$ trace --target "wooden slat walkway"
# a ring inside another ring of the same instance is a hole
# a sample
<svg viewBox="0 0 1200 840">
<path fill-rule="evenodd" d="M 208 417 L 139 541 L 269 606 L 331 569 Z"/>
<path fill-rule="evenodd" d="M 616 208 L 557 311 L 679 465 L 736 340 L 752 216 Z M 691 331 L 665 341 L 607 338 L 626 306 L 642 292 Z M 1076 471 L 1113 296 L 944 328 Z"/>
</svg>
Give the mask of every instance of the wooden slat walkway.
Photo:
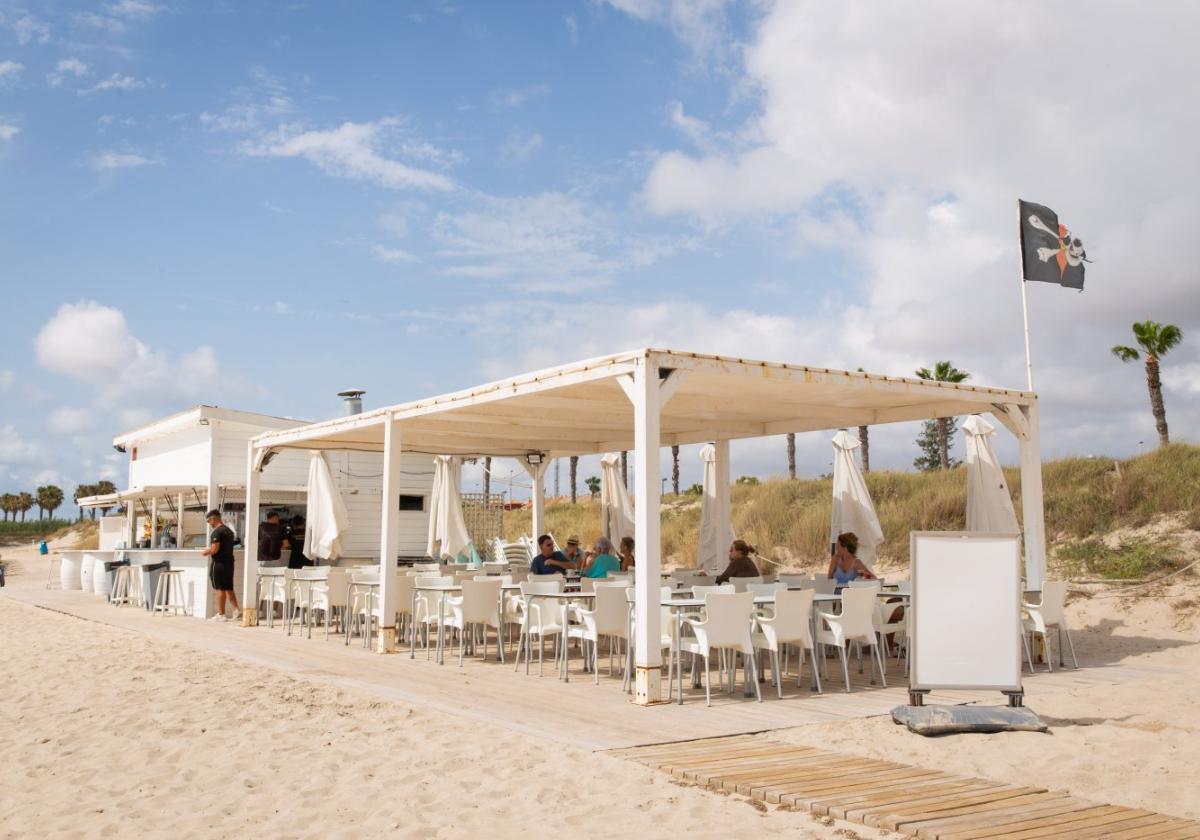
<svg viewBox="0 0 1200 840">
<path fill-rule="evenodd" d="M 1200 823 L 1144 810 L 1091 802 L 1038 787 L 1012 785 L 786 743 L 760 736 L 733 736 L 620 750 L 613 753 L 670 774 L 673 778 L 748 796 L 756 800 L 810 810 L 815 815 L 836 817 L 929 840 L 1018 839 L 1040 837 L 1071 838 L 1200 838 Z"/>
</svg>

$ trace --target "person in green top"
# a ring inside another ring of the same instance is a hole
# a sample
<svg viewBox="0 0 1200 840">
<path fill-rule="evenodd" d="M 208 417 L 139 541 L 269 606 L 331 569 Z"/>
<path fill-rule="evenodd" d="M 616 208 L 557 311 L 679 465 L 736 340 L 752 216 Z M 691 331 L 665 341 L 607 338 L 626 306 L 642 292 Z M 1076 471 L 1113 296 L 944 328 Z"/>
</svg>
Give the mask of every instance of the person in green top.
<svg viewBox="0 0 1200 840">
<path fill-rule="evenodd" d="M 620 559 L 613 554 L 613 547 L 610 540 L 606 537 L 601 536 L 596 540 L 593 551 L 589 552 L 590 561 L 582 571 L 582 576 L 590 578 L 607 578 L 610 573 L 619 572 L 621 567 Z"/>
</svg>

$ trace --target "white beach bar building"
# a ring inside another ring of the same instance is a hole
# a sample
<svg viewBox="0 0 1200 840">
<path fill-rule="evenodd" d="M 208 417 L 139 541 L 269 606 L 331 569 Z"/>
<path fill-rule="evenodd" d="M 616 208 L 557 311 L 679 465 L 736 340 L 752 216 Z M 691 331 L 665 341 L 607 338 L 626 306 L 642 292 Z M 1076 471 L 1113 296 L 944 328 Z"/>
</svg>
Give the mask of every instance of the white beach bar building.
<svg viewBox="0 0 1200 840">
<path fill-rule="evenodd" d="M 395 650 L 396 587 L 394 571 L 400 548 L 399 496 L 403 491 L 403 452 L 410 451 L 465 456 L 506 456 L 520 459 L 533 479 L 533 532 L 545 531 L 544 472 L 551 458 L 626 450 L 635 452 L 636 628 L 634 643 L 635 699 L 644 704 L 660 702 L 660 449 L 672 445 L 714 442 L 717 474 L 728 475 L 729 440 L 988 412 L 1019 440 L 1027 588 L 1039 590 L 1044 576 L 1045 554 L 1037 398 L 1032 392 L 937 382 L 655 349 L 640 349 L 543 370 L 467 390 L 302 427 L 265 432 L 249 442 L 253 452 L 247 477 L 248 540 L 251 544 L 267 476 L 253 468 L 268 454 L 291 450 L 374 451 L 381 457 L 382 495 L 375 555 L 381 564 L 382 630 L 377 637 L 380 653 Z M 253 581 L 254 562 L 245 563 L 245 581 Z M 243 623 L 254 624 L 256 612 L 246 609 Z M 728 480 L 717 491 L 729 494 Z"/>
<path fill-rule="evenodd" d="M 244 547 L 236 550 L 235 591 L 242 600 L 245 547 L 255 547 L 250 558 L 257 558 L 257 528 L 247 527 L 245 479 L 248 471 L 248 441 L 259 434 L 307 427 L 304 421 L 200 404 L 116 436 L 112 446 L 129 455 L 127 489 L 113 494 L 80 499 L 80 507 L 111 508 L 125 506 L 126 514 L 101 518 L 101 551 L 93 554 L 106 561 L 123 554 L 136 566 L 168 561 L 173 569 L 184 569 L 185 598 L 190 613 L 203 619 L 213 614 L 216 599 L 207 582 L 208 559 L 200 554 L 207 544 L 206 511 L 217 507 Z M 343 562 L 377 557 L 380 522 L 381 470 L 375 453 L 344 451 L 327 457 L 336 484 L 349 512 L 351 527 L 342 541 Z M 404 456 L 398 486 L 403 491 L 405 511 L 397 511 L 398 553 L 415 557 L 424 556 L 433 472 L 432 457 L 411 453 Z M 255 516 L 265 515 L 261 508 L 303 513 L 311 456 L 307 451 L 291 450 L 272 459 L 261 469 Z"/>
</svg>

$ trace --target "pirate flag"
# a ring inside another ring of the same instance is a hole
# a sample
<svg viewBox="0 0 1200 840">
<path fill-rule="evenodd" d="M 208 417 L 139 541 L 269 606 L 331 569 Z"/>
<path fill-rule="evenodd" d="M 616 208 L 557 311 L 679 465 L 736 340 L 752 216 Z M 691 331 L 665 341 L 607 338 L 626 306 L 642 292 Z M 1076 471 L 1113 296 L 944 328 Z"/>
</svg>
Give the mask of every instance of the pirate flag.
<svg viewBox="0 0 1200 840">
<path fill-rule="evenodd" d="M 1065 225 L 1060 224 L 1056 213 L 1045 206 L 1021 200 L 1019 206 L 1023 276 L 1026 281 L 1052 282 L 1067 287 L 1082 290 L 1084 285 L 1084 263 L 1087 259 L 1081 240 L 1073 235 Z"/>
</svg>

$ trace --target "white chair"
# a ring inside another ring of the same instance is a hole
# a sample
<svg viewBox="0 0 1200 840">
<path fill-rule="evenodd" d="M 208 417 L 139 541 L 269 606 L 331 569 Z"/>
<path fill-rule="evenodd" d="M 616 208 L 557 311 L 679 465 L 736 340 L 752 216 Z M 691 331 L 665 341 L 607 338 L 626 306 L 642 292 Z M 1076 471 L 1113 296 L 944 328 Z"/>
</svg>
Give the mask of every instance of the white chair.
<svg viewBox="0 0 1200 840">
<path fill-rule="evenodd" d="M 671 607 L 660 605 L 670 600 L 672 591 L 670 585 L 662 585 L 659 590 L 660 612 L 660 651 L 667 651 L 668 673 L 668 701 L 673 695 L 674 658 L 670 655 L 675 641 L 673 624 L 676 619 Z M 636 598 L 636 590 L 632 587 L 625 587 L 624 592 L 628 613 L 628 625 L 623 690 L 633 693 L 633 663 L 632 659 L 633 649 L 631 642 L 636 632 L 636 611 L 631 608 Z"/>
<path fill-rule="evenodd" d="M 842 611 L 839 615 L 818 611 L 819 623 L 816 642 L 822 645 L 835 646 L 839 649 L 847 693 L 851 691 L 847 655 L 847 645 L 851 643 L 864 644 L 871 646 L 873 664 L 878 666 L 882 683 L 886 687 L 883 662 L 874 628 L 874 609 L 876 593 L 872 588 L 845 589 L 842 594 Z"/>
<path fill-rule="evenodd" d="M 379 593 L 378 586 L 380 579 L 378 567 L 357 567 L 349 570 L 345 598 L 349 603 L 348 613 L 345 617 L 346 625 L 344 642 L 347 645 L 357 629 L 362 635 L 364 647 L 369 647 L 373 627 L 382 623 L 382 616 L 378 601 Z"/>
<path fill-rule="evenodd" d="M 428 659 L 430 654 L 430 634 L 433 627 L 439 626 L 439 600 L 443 593 L 425 591 L 415 591 L 415 609 L 412 617 L 413 625 L 413 645 L 415 649 L 415 637 L 417 627 L 424 629 L 425 647 Z M 413 578 L 413 587 L 428 586 L 453 586 L 453 577 L 434 574 L 422 574 Z"/>
<path fill-rule="evenodd" d="M 441 570 L 441 564 L 437 562 L 425 562 L 421 563 L 414 563 L 411 569 L 415 572 L 423 574 L 440 574 Z"/>
<path fill-rule="evenodd" d="M 736 592 L 742 592 L 747 591 L 747 587 L 752 584 L 760 584 L 764 582 L 763 577 L 759 575 L 750 577 L 738 577 L 730 578 L 728 583 L 731 584 Z"/>
<path fill-rule="evenodd" d="M 503 663 L 503 646 L 501 642 L 501 622 L 499 612 L 499 596 L 502 584 L 501 577 L 481 576 L 475 579 L 461 582 L 462 594 L 456 597 L 447 597 L 446 604 L 452 611 L 445 624 L 459 632 L 459 664 L 462 668 L 468 630 L 472 631 L 471 642 L 474 647 L 474 631 L 482 627 L 484 644 L 484 658 L 487 658 L 487 627 L 496 628 L 500 657 Z"/>
<path fill-rule="evenodd" d="M 287 628 L 287 634 L 291 635 L 297 612 L 300 617 L 302 629 L 306 629 L 310 639 L 314 610 L 321 609 L 324 613 L 327 635 L 330 609 L 327 583 L 330 572 L 330 566 L 295 569 L 291 576 Z"/>
<path fill-rule="evenodd" d="M 483 573 L 489 575 L 501 575 L 506 573 L 508 568 L 508 564 L 504 562 L 489 562 L 491 561 L 482 563 Z"/>
<path fill-rule="evenodd" d="M 260 586 L 258 598 L 260 609 L 265 603 L 265 616 L 268 627 L 273 627 L 275 605 L 279 604 L 281 617 L 286 618 L 287 603 L 291 577 L 290 570 L 285 567 L 276 567 L 272 568 L 259 568 L 259 582 Z"/>
<path fill-rule="evenodd" d="M 561 608 L 556 599 L 540 598 L 535 596 L 562 592 L 563 578 L 558 575 L 540 577 L 552 577 L 554 580 L 536 580 L 521 583 L 522 606 L 520 616 L 520 643 L 517 656 L 516 666 L 519 670 L 521 652 L 524 651 L 526 671 L 528 676 L 531 653 L 532 636 L 537 635 L 539 644 L 539 677 L 544 674 L 544 643 L 547 636 L 552 637 L 558 642 L 563 631 L 561 620 Z M 554 652 L 557 657 L 557 647 Z"/>
<path fill-rule="evenodd" d="M 726 650 L 742 654 L 744 679 L 753 683 L 757 700 L 762 700 L 754 657 L 751 623 L 754 595 L 749 592 L 710 592 L 705 595 L 705 620 L 689 618 L 683 619 L 683 624 L 693 632 L 693 638 L 680 640 L 681 650 L 704 658 L 706 702 L 711 707 L 710 655 L 712 650 Z M 732 692 L 736 671 L 736 659 L 734 658 L 730 686 Z"/>
<path fill-rule="evenodd" d="M 883 655 L 885 659 L 890 655 L 890 647 L 887 639 L 887 635 L 896 635 L 900 640 L 897 645 L 897 662 L 902 648 L 907 656 L 908 645 L 907 628 L 907 609 L 895 621 L 891 621 L 893 613 L 905 606 L 898 600 L 889 602 L 879 596 L 876 589 L 876 599 L 873 618 L 873 624 L 875 631 L 883 646 Z"/>
<path fill-rule="evenodd" d="M 710 593 L 716 592 L 725 593 L 732 593 L 736 591 L 734 584 L 729 583 L 720 585 L 695 585 L 691 587 L 692 594 L 692 598 L 702 600 Z"/>
<path fill-rule="evenodd" d="M 811 575 L 786 573 L 782 573 L 778 575 L 778 581 L 786 584 L 789 588 L 804 589 L 811 589 L 815 588 L 815 580 Z"/>
<path fill-rule="evenodd" d="M 814 580 L 814 590 L 817 595 L 833 595 L 837 584 L 833 579 L 823 577 L 819 577 Z"/>
<path fill-rule="evenodd" d="M 846 588 L 850 588 L 854 589 L 861 588 L 870 588 L 878 590 L 881 588 L 882 584 L 880 580 L 876 579 L 860 579 L 851 581 L 846 584 Z"/>
<path fill-rule="evenodd" d="M 1078 669 L 1077 660 L 1065 615 L 1067 584 L 1063 581 L 1044 581 L 1041 595 L 1041 600 L 1039 604 L 1023 603 L 1024 616 L 1022 622 L 1023 629 L 1031 635 L 1042 635 L 1048 670 L 1052 671 L 1052 665 L 1048 639 L 1047 629 L 1054 626 L 1057 630 L 1060 667 L 1065 667 L 1063 656 L 1062 637 L 1065 631 L 1073 662 L 1073 668 Z"/>
<path fill-rule="evenodd" d="M 820 692 L 820 678 L 817 672 L 815 647 L 811 632 L 811 626 L 814 592 L 810 589 L 791 591 L 784 590 L 776 593 L 774 614 L 771 618 L 760 617 L 757 621 L 760 632 L 754 635 L 754 648 L 770 652 L 778 695 L 782 698 L 782 676 L 787 666 L 787 645 L 799 648 L 797 668 L 797 688 L 800 688 L 805 649 L 812 655 L 811 665 L 818 692 Z"/>
<path fill-rule="evenodd" d="M 747 583 L 745 590 L 753 593 L 756 597 L 763 596 L 773 596 L 778 597 L 778 593 L 788 591 L 788 585 L 783 582 L 777 582 L 773 583 Z"/>
<path fill-rule="evenodd" d="M 599 685 L 598 656 L 601 638 L 609 638 L 609 675 L 613 673 L 614 643 L 624 640 L 628 645 L 627 630 L 628 626 L 627 613 L 626 586 L 602 581 L 594 587 L 595 599 L 593 608 L 589 610 L 578 606 L 572 606 L 569 612 L 579 623 L 567 625 L 567 640 L 575 638 L 591 645 L 590 651 L 585 649 L 585 655 L 594 673 L 595 683 Z"/>
<path fill-rule="evenodd" d="M 533 551 L 530 546 L 522 542 L 506 544 L 503 549 L 503 555 L 505 562 L 510 563 L 510 569 L 512 565 L 518 565 L 528 569 L 533 560 Z"/>
</svg>

